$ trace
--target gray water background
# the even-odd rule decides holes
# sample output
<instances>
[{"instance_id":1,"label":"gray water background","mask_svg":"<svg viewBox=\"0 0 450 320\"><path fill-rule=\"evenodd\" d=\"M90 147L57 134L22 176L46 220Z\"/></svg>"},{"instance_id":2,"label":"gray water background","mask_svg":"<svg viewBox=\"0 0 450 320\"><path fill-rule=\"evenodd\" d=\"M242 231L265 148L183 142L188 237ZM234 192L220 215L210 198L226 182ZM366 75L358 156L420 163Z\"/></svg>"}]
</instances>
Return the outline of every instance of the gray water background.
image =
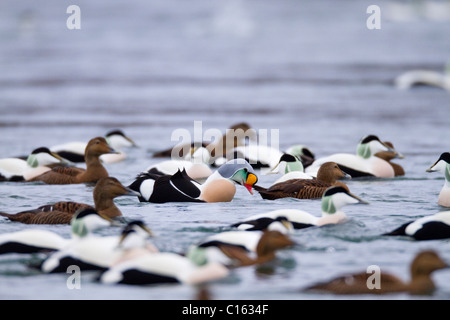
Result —
<instances>
[{"instance_id":1,"label":"gray water background","mask_svg":"<svg viewBox=\"0 0 450 320\"><path fill-rule=\"evenodd\" d=\"M298 1L294 0L170 1L29 1L4 0L0 4L0 154L1 158L26 154L35 148L71 141L85 141L117 128L122 129L142 147L128 150L128 159L121 163L107 165L107 171L125 184L131 182L135 175L157 161L151 158L152 152L176 144L170 138L174 129L183 128L193 132L194 121L202 121L204 129L217 128L223 131L232 124L244 121L256 129L279 129L281 149L300 143L309 146L318 157L338 152L354 153L360 137L376 133L381 139L391 141L406 158L398 161L406 170L406 177L369 181L347 181L352 192L371 203L367 206L348 206L344 210L351 219L347 224L295 231L292 236L298 246L279 252L277 261L264 268L250 267L233 270L230 276L208 287L212 299L349 299L332 295L303 294L299 291L308 285L348 272L365 271L367 266L375 264L405 280L409 280L409 263L419 250L432 248L450 262L449 240L418 242L378 236L408 221L443 210L436 202L444 181L440 174L431 174L424 172L445 151L449 151L450 95L442 89L423 87L402 91L395 88L394 79L404 72L414 69L426 69L442 72L450 56L450 23L448 19L436 20L413 14L407 19L394 19L393 2L377 1L382 13L382 30L368 30L366 25L368 1ZM134 198L116 199L125 217L144 220L159 236L153 241L161 250L184 252L189 245L217 232L228 230L230 224L253 214L284 208L296 208L320 215L320 201L285 199L268 202L240 187L232 203L210 204L161 204L140 203ZM194 299L198 289L185 285L162 285L145 287L105 286L93 282L95 274L83 273L81 290L69 290L66 285L67 275L44 275L27 268L29 256L9 255L0 257L0 299ZM92 203L92 188L84 185L50 186L31 184L0 183L0 211L15 212L62 200ZM450 295L450 271L443 270L433 275L438 287L434 295L415 299L448 299ZM68 30L66 7L75 3L81 7L81 30ZM0 233L35 227L0 219ZM38 226L69 237L69 226ZM277 177L259 175L261 185L269 185ZM394 294L383 299L412 299L408 294ZM113 228L100 234L117 234L121 229ZM368 299L372 296L351 296L352 299Z\"/></svg>"}]
</instances>

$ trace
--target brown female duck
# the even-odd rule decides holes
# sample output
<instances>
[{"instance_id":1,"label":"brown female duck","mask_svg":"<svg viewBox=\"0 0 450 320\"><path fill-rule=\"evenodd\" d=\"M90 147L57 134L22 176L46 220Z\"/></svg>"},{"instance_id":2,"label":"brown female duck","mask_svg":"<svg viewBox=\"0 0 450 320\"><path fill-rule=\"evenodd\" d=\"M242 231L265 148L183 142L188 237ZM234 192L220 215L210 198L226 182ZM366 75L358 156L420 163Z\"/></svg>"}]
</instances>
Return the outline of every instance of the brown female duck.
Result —
<instances>
[{"instance_id":1,"label":"brown female duck","mask_svg":"<svg viewBox=\"0 0 450 320\"><path fill-rule=\"evenodd\" d=\"M200 146L207 148L213 158L218 157L225 157L228 151L235 147L239 146L243 144L242 140L245 139L245 133L251 128L249 124L243 122L232 125L222 137L222 138L210 143L203 142L201 143L195 143L178 145L172 148L156 152L153 155L154 158L160 158L164 157L166 158L174 156L184 159L187 155L185 152L188 151L192 152L195 148ZM228 139L234 143L231 145L227 145ZM250 131L250 134L253 135L253 132Z\"/></svg>"},{"instance_id":2,"label":"brown female duck","mask_svg":"<svg viewBox=\"0 0 450 320\"><path fill-rule=\"evenodd\" d=\"M69 224L76 211L83 208L92 208L92 206L88 204L73 202L58 202L53 204L45 205L33 210L29 210L13 214L9 214L0 212L0 216L6 217L10 220L27 224ZM93 194L95 209L100 215L112 218L122 216L121 212L114 202L113 199L120 196L130 195L131 196L136 196L136 193L130 189L122 185L116 178L110 177L99 179L94 189Z\"/></svg>"},{"instance_id":3,"label":"brown female duck","mask_svg":"<svg viewBox=\"0 0 450 320\"><path fill-rule=\"evenodd\" d=\"M40 181L49 184L67 184L90 183L95 183L100 179L104 177L108 177L108 173L102 164L99 158L101 155L109 153L115 153L115 151L111 148L103 137L97 137L90 140L85 150L85 155L86 169L71 167L56 167L51 170L46 172L27 181Z\"/></svg>"},{"instance_id":4,"label":"brown female duck","mask_svg":"<svg viewBox=\"0 0 450 320\"><path fill-rule=\"evenodd\" d=\"M405 292L415 295L431 294L435 289L435 285L431 277L432 272L441 269L449 267L434 251L421 251L412 262L410 270L411 278L410 282L406 283L393 275L385 273L380 273L380 278L379 285L375 287L376 281L371 278L375 274L363 272L356 274L352 274L339 277L327 282L316 284L305 289L304 291L319 291L337 294L383 294ZM368 285L371 283L374 285L371 290Z\"/></svg>"},{"instance_id":5,"label":"brown female duck","mask_svg":"<svg viewBox=\"0 0 450 320\"><path fill-rule=\"evenodd\" d=\"M190 247L186 255L189 259L197 265L202 265L213 262L218 262L229 267L233 267L246 266L265 263L274 259L277 250L291 246L295 244L285 233L277 230L272 230L266 229L263 231L232 231L222 232L209 237L198 244Z\"/></svg>"},{"instance_id":6,"label":"brown female duck","mask_svg":"<svg viewBox=\"0 0 450 320\"><path fill-rule=\"evenodd\" d=\"M275 230L264 230L256 248L256 257L250 257L247 250L240 246L225 243L218 246L218 247L227 257L235 262L235 266L246 266L263 264L271 261L275 259L277 250L291 246L295 244L287 235Z\"/></svg>"},{"instance_id":7,"label":"brown female duck","mask_svg":"<svg viewBox=\"0 0 450 320\"><path fill-rule=\"evenodd\" d=\"M336 163L332 162L327 162L320 166L316 179L293 179L278 183L275 184L268 188L264 188L259 186L253 185L254 189L257 190L264 199L273 200L281 198L291 197L301 199L312 199L321 198L324 192L331 186L340 186L349 191L348 187L343 183L336 180L347 176L347 174L342 171Z\"/></svg>"}]
</instances>

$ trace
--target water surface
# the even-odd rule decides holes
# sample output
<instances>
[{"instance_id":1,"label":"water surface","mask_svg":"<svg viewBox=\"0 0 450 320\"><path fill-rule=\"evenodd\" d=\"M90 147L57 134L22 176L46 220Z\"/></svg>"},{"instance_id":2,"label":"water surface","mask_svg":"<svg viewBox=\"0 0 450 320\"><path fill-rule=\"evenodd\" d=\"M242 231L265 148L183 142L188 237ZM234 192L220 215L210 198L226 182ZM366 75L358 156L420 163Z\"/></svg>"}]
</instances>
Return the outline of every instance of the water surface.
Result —
<instances>
[{"instance_id":1,"label":"water surface","mask_svg":"<svg viewBox=\"0 0 450 320\"><path fill-rule=\"evenodd\" d=\"M249 267L233 270L230 276L208 287L214 299L338 299L342 297L300 293L301 288L346 272L361 271L374 264L408 281L409 263L419 250L432 248L450 262L449 240L421 242L379 236L408 221L443 210L436 202L444 181L440 174L424 172L449 146L450 94L438 88L420 87L404 92L393 86L395 77L411 69L424 68L441 72L450 56L450 22L418 18L407 22L388 19L389 1L378 1L384 17L381 30L368 30L365 24L368 1L341 1L337 7L333 1L306 2L293 0L273 1L114 1L81 2L82 30L67 30L66 25L68 1L5 1L0 6L0 153L1 158L26 154L35 148L71 141L85 141L117 128L122 129L141 146L127 151L129 157L122 163L107 165L107 171L125 184L130 183L135 175L156 161L150 157L152 152L176 144L170 139L174 129L183 128L193 132L194 121L202 121L204 129L217 128L223 131L232 124L244 121L256 129L279 129L281 149L299 143L309 146L318 157L338 152L354 153L360 137L374 133L384 140L392 141L405 158L398 161L405 169L406 177L371 181L353 180L347 182L352 192L371 203L367 206L349 206L344 209L350 219L346 224L295 231L292 237L298 245L278 253L278 259L264 268ZM256 192L252 197L243 187L239 187L232 203L210 204L161 204L140 203L134 198L116 199L124 215L131 219L143 219L158 235L153 241L161 250L183 252L192 244L211 234L229 229L229 225L252 214L283 208L296 208L320 215L320 201L285 199L274 201L262 200ZM39 257L10 255L0 257L0 299L191 299L196 297L196 288L184 285L163 285L143 287L105 286L94 282L95 274L83 273L81 290L69 290L66 285L67 275L45 275L30 269L27 265ZM0 211L15 212L62 200L92 203L92 187L83 185L51 186L36 184L0 183ZM430 299L450 298L450 271L443 270L433 275L439 289ZM0 219L0 234L35 227ZM69 226L38 226L69 237ZM268 185L278 177L260 175L260 185ZM395 294L388 299L412 299L407 294ZM100 234L117 234L121 230L113 228Z\"/></svg>"}]
</instances>

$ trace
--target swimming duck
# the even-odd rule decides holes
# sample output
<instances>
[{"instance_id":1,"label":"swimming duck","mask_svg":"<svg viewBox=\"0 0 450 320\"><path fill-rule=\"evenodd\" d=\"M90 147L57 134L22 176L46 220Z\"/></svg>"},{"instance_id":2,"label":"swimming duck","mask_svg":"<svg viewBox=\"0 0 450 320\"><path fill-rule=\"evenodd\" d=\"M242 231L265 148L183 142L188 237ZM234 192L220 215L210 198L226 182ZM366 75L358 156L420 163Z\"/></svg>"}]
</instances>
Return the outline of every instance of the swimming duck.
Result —
<instances>
[{"instance_id":1,"label":"swimming duck","mask_svg":"<svg viewBox=\"0 0 450 320\"><path fill-rule=\"evenodd\" d=\"M47 147L41 147L32 151L26 160L19 158L8 158L0 159L0 181L25 181L37 176L52 169L50 168L55 165L62 165L68 162L55 153L51 152Z\"/></svg>"},{"instance_id":2,"label":"swimming duck","mask_svg":"<svg viewBox=\"0 0 450 320\"><path fill-rule=\"evenodd\" d=\"M214 172L203 184L199 184L188 176L185 170L179 171L174 175L169 175L161 176L149 173L140 174L129 187L131 189L140 193L139 201L144 202L164 203L167 202L230 202L234 197L236 190L235 184L243 185L252 194L252 187L257 181L257 177L252 168L248 163L241 159L229 161Z\"/></svg>"},{"instance_id":3,"label":"swimming duck","mask_svg":"<svg viewBox=\"0 0 450 320\"><path fill-rule=\"evenodd\" d=\"M67 239L52 231L40 229L26 229L15 232L2 234L0 236L0 254L13 253L22 253L27 254L43 252L48 252L60 250L67 246L73 239L77 239L82 234L96 230L103 227L110 226L112 222L108 218L102 217L94 210L91 208L82 208L73 215L73 224L78 226L76 228L72 228L72 239Z\"/></svg>"},{"instance_id":4,"label":"swimming duck","mask_svg":"<svg viewBox=\"0 0 450 320\"><path fill-rule=\"evenodd\" d=\"M284 174L273 183L275 184L289 180L294 179L314 179L311 175L304 173L304 168L302 163L296 156L286 153L281 156L281 157L277 165L273 168L269 170L266 174L275 174L280 173Z\"/></svg>"},{"instance_id":5,"label":"swimming duck","mask_svg":"<svg viewBox=\"0 0 450 320\"><path fill-rule=\"evenodd\" d=\"M205 202L199 199L201 193L199 184L188 176L184 169L173 175L163 175L147 172L140 173L129 186L130 189L138 193L139 193L138 198L140 202L164 203L171 202Z\"/></svg>"},{"instance_id":6,"label":"swimming duck","mask_svg":"<svg viewBox=\"0 0 450 320\"><path fill-rule=\"evenodd\" d=\"M108 173L101 163L99 158L102 154L115 153L115 152L107 143L104 137L98 137L90 140L86 148L85 153L86 169L71 167L57 167L40 175L28 180L29 182L40 181L49 184L67 184L90 183L95 183L100 179L108 176Z\"/></svg>"},{"instance_id":7,"label":"swimming duck","mask_svg":"<svg viewBox=\"0 0 450 320\"><path fill-rule=\"evenodd\" d=\"M391 232L385 234L383 235L390 236L407 236L411 237L416 240L430 240L445 239L450 238L450 211L445 211L429 216L423 217L414 221L407 222L398 228Z\"/></svg>"},{"instance_id":8,"label":"swimming duck","mask_svg":"<svg viewBox=\"0 0 450 320\"><path fill-rule=\"evenodd\" d=\"M124 228L121 235L107 236L100 236L96 235L91 232L87 232L81 235L77 241L73 241L67 246L49 256L41 265L41 270L46 273L54 273L65 272L70 265L76 265L82 270L105 270L114 264L120 258L123 253L121 245L125 240L124 239L131 234L135 236L132 241L136 241L136 238L145 238L152 235L151 231L141 220L135 220L129 222ZM158 252L157 248L151 245L149 251L154 252ZM78 227L78 226L71 223L73 229Z\"/></svg>"},{"instance_id":9,"label":"swimming duck","mask_svg":"<svg viewBox=\"0 0 450 320\"><path fill-rule=\"evenodd\" d=\"M445 178L445 182L443 187L440 192L438 199L438 204L444 207L450 207L450 152L443 152L440 157L426 172L439 172L443 173Z\"/></svg>"},{"instance_id":10,"label":"swimming duck","mask_svg":"<svg viewBox=\"0 0 450 320\"><path fill-rule=\"evenodd\" d=\"M270 230L266 229L262 231L232 231L222 232L209 237L203 241L196 245L192 245L188 250L186 256L196 264L201 265L212 262L217 262L229 267L246 266L265 263L275 259L277 250L285 248L294 245L294 243L285 232L281 232L277 230Z\"/></svg>"},{"instance_id":11,"label":"swimming duck","mask_svg":"<svg viewBox=\"0 0 450 320\"><path fill-rule=\"evenodd\" d=\"M370 289L368 285L371 281L372 273L363 272L355 274L344 275L329 281L313 285L303 290L310 292L326 292L336 294L384 294L404 292L414 295L427 295L433 292L436 287L431 276L434 271L449 267L435 251L427 250L418 253L412 262L410 270L411 278L410 282L406 283L395 276L387 273L380 273L380 279L379 288L374 288Z\"/></svg>"},{"instance_id":12,"label":"swimming duck","mask_svg":"<svg viewBox=\"0 0 450 320\"><path fill-rule=\"evenodd\" d=\"M375 156L380 158L388 162L392 167L394 171L394 175L395 177L400 176L404 176L405 172L402 166L396 163L391 162L392 159L398 158L398 154L396 152L388 151L382 151L375 153ZM394 147L392 143L387 141L382 142L393 150L395 148Z\"/></svg>"},{"instance_id":13,"label":"swimming duck","mask_svg":"<svg viewBox=\"0 0 450 320\"><path fill-rule=\"evenodd\" d=\"M144 254L153 253L159 252L159 249L154 245L148 241L149 236L154 236L153 232L148 228L145 225L141 220L134 220L127 224L127 225L123 230L118 243L117 249L121 251L120 255L116 259L112 261L111 267L123 262L129 260L136 258ZM136 225L140 226L146 233L142 232L140 229L136 228Z\"/></svg>"},{"instance_id":14,"label":"swimming duck","mask_svg":"<svg viewBox=\"0 0 450 320\"><path fill-rule=\"evenodd\" d=\"M383 151L387 151L392 152L397 155L397 158L403 158L403 156L394 149L391 148L380 140L376 135L369 135L364 137L363 137L358 145L356 155L352 154L340 153L317 159L312 165L305 169L306 173L314 174L323 163L331 161L336 162L342 170L353 177L370 177L391 178L395 176L394 170L388 162L374 155L377 153Z\"/></svg>"},{"instance_id":15,"label":"swimming duck","mask_svg":"<svg viewBox=\"0 0 450 320\"><path fill-rule=\"evenodd\" d=\"M14 214L9 214L0 212L0 216L6 217L10 220L27 224L69 224L75 212L81 208L93 208L92 206L87 204L74 202L63 202L65 201L42 206L36 209L28 210ZM132 190L123 186L116 178L111 177L107 177L99 180L94 189L93 194L95 209L101 214L110 218L114 218L122 216L121 212L114 202L113 199L120 196L135 196L138 194Z\"/></svg>"},{"instance_id":16,"label":"swimming duck","mask_svg":"<svg viewBox=\"0 0 450 320\"><path fill-rule=\"evenodd\" d=\"M300 159L304 168L308 167L309 166L314 162L315 158L315 154L307 147L303 145L299 144L298 145L294 145L286 149L285 153L290 154Z\"/></svg>"},{"instance_id":17,"label":"swimming duck","mask_svg":"<svg viewBox=\"0 0 450 320\"><path fill-rule=\"evenodd\" d=\"M123 232L119 244L121 250L120 254L99 277L100 282L108 284L122 284L143 285L159 283L171 283L175 282L191 284L196 284L218 279L228 275L228 270L222 265L215 263L199 268L185 257L174 253L164 252L159 252L156 248L150 247L143 237L138 235L135 230L128 230Z\"/></svg>"},{"instance_id":18,"label":"swimming duck","mask_svg":"<svg viewBox=\"0 0 450 320\"><path fill-rule=\"evenodd\" d=\"M188 154L184 160L168 160L157 163L151 166L146 169L147 172L162 175L174 175L177 171L185 169L188 176L197 181L200 181L209 177L212 173L212 171L208 164L210 160L210 156L208 150L205 148L194 148L192 156Z\"/></svg>"},{"instance_id":19,"label":"swimming duck","mask_svg":"<svg viewBox=\"0 0 450 320\"><path fill-rule=\"evenodd\" d=\"M331 187L324 192L321 202L322 216L318 217L302 210L294 209L284 209L276 210L265 213L250 216L243 221L231 225L241 230L247 230L258 224L261 220L268 219L278 219L283 218L288 220L292 225L294 229L301 229L316 226L321 226L329 224L335 224L345 222L347 218L346 214L341 210L345 205L352 204L367 204L369 203L352 194L342 187L336 186L338 187Z\"/></svg>"},{"instance_id":20,"label":"swimming duck","mask_svg":"<svg viewBox=\"0 0 450 320\"><path fill-rule=\"evenodd\" d=\"M287 217L281 216L272 217L266 216L262 216L251 220L247 219L244 224L244 222L238 223L231 225L233 227L237 227L238 230L253 231L275 230L281 232L285 234L291 233L294 228L292 223L289 221Z\"/></svg>"},{"instance_id":21,"label":"swimming duck","mask_svg":"<svg viewBox=\"0 0 450 320\"><path fill-rule=\"evenodd\" d=\"M213 160L222 158L226 158L228 153L235 148L246 145L245 139L248 138L251 140L255 140L257 136L256 132L248 123L242 122L243 123L238 123L230 127L222 137L220 140L213 142L209 143L206 147L210 154Z\"/></svg>"},{"instance_id":22,"label":"swimming duck","mask_svg":"<svg viewBox=\"0 0 450 320\"><path fill-rule=\"evenodd\" d=\"M113 130L106 133L105 138L107 142L117 153L109 154L104 154L100 156L101 161L105 163L112 163L119 162L125 159L126 155L122 148L137 147L136 143L132 139L125 135L123 131L119 130ZM74 163L81 163L85 162L85 151L88 143L82 142L70 142L64 144L52 146L51 148L52 152L56 153L63 158L68 160Z\"/></svg>"},{"instance_id":23,"label":"swimming duck","mask_svg":"<svg viewBox=\"0 0 450 320\"><path fill-rule=\"evenodd\" d=\"M127 260L111 267L100 275L99 282L107 284L145 285L167 283L178 283L194 285L220 279L225 277L229 274L229 270L224 266L218 263L210 263L203 266L197 266L187 258L178 254L169 252L159 252L161 253L144 254L131 260Z\"/></svg>"},{"instance_id":24,"label":"swimming duck","mask_svg":"<svg viewBox=\"0 0 450 320\"><path fill-rule=\"evenodd\" d=\"M221 138L217 141L209 143L205 142L194 142L186 144L182 144L165 150L159 151L153 153L153 158L172 158L183 159L191 153L193 149L199 146L206 148L213 159L225 157L228 151L233 148L245 144L243 140L247 137L253 139L256 134L251 129L250 125L244 122L232 125ZM231 146L226 142L233 139L233 143Z\"/></svg>"},{"instance_id":25,"label":"swimming duck","mask_svg":"<svg viewBox=\"0 0 450 320\"><path fill-rule=\"evenodd\" d=\"M340 186L348 191L348 187L343 183L336 180L347 176L347 174L343 172L337 164L333 162L327 162L322 164L317 174L317 179L293 179L278 183L266 188L258 186L253 187L259 192L262 198L272 200L289 197L300 199L312 199L321 198L324 192L331 186Z\"/></svg>"}]
</instances>

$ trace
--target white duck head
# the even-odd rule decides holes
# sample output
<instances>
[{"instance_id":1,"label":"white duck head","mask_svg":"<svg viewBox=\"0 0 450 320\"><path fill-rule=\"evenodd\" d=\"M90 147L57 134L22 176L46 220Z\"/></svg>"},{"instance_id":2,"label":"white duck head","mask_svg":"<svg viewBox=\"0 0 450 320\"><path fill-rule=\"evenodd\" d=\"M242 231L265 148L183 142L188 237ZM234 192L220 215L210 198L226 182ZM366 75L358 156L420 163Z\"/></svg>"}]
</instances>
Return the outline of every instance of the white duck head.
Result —
<instances>
[{"instance_id":1,"label":"white duck head","mask_svg":"<svg viewBox=\"0 0 450 320\"><path fill-rule=\"evenodd\" d=\"M26 159L28 165L33 168L35 168L39 166L45 166L50 164L61 163L66 163L68 162L57 154L49 150L49 149L45 147L41 147L32 151L32 153L28 156L27 161Z\"/></svg>"},{"instance_id":2,"label":"white duck head","mask_svg":"<svg viewBox=\"0 0 450 320\"><path fill-rule=\"evenodd\" d=\"M399 159L404 157L394 149L382 142L377 136L373 135L369 135L362 138L357 147L357 155L365 159L369 158L379 152L384 151L394 152Z\"/></svg>"},{"instance_id":3,"label":"white duck head","mask_svg":"<svg viewBox=\"0 0 450 320\"><path fill-rule=\"evenodd\" d=\"M105 216L101 216L95 209L89 208L79 209L74 215L71 221L71 226L72 236L81 238L85 237L89 235L94 231L101 228L106 227L113 225L113 221L109 218Z\"/></svg>"},{"instance_id":4,"label":"white duck head","mask_svg":"<svg viewBox=\"0 0 450 320\"><path fill-rule=\"evenodd\" d=\"M277 165L268 172L269 174L272 173L280 173L285 174L291 172L304 172L304 168L302 162L295 156L291 154L285 153L280 158L280 160Z\"/></svg>"},{"instance_id":5,"label":"white duck head","mask_svg":"<svg viewBox=\"0 0 450 320\"><path fill-rule=\"evenodd\" d=\"M327 189L324 193L322 197L322 213L325 215L331 215L336 213L340 211L342 207L346 205L353 204L368 204L368 202L363 200L356 196L350 193L344 188L339 186L334 186L336 187L331 187Z\"/></svg>"},{"instance_id":6,"label":"white duck head","mask_svg":"<svg viewBox=\"0 0 450 320\"><path fill-rule=\"evenodd\" d=\"M121 150L122 148L137 147L136 143L130 138L123 133L123 131L119 130L112 130L114 131L109 131L105 136L105 138L109 145L115 150Z\"/></svg>"}]
</instances>

